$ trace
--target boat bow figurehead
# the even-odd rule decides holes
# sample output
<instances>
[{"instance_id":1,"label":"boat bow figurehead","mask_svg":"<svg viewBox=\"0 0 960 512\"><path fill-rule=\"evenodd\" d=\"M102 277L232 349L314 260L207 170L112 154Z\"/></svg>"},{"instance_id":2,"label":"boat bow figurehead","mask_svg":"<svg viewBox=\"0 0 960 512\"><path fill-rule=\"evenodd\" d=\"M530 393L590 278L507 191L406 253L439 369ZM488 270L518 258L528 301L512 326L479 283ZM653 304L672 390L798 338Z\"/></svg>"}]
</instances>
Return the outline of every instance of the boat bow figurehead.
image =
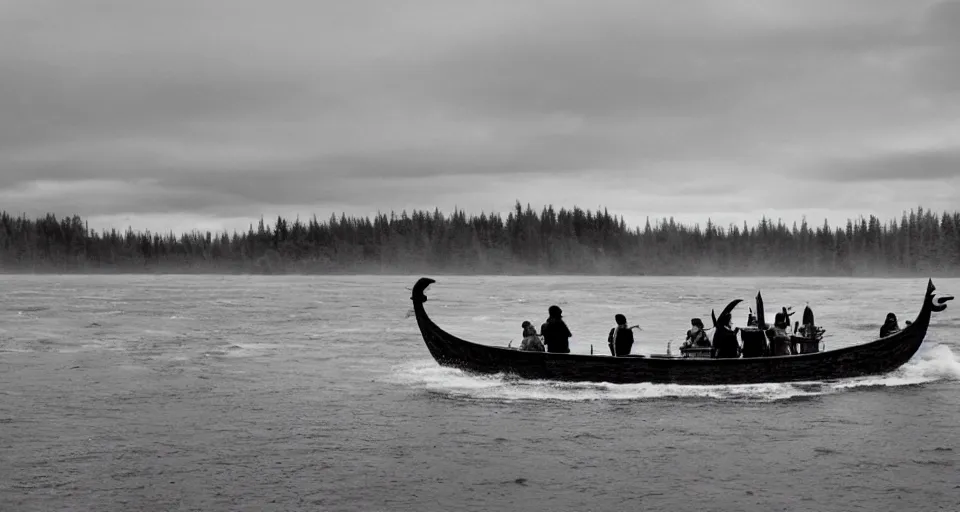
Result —
<instances>
[{"instance_id":1,"label":"boat bow figurehead","mask_svg":"<svg viewBox=\"0 0 960 512\"><path fill-rule=\"evenodd\" d=\"M934 312L943 312L947 307L946 302L954 299L954 297L950 295L945 295L934 300L935 294L934 292L936 288L932 282L932 279L929 279L925 300L925 306Z\"/></svg>"},{"instance_id":2,"label":"boat bow figurehead","mask_svg":"<svg viewBox=\"0 0 960 512\"><path fill-rule=\"evenodd\" d=\"M415 304L421 304L427 301L427 298L424 292L431 284L435 283L435 280L430 278L422 277L416 283L413 288L411 299Z\"/></svg>"}]
</instances>

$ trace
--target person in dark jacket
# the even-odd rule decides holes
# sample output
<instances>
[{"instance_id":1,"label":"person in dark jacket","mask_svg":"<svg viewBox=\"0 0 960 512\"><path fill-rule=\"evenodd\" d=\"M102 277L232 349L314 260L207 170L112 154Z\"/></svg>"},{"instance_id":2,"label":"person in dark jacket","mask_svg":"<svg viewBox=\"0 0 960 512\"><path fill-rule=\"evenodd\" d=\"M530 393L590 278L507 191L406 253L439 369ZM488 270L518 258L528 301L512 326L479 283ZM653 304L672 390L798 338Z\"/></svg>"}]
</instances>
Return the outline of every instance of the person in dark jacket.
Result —
<instances>
[{"instance_id":1,"label":"person in dark jacket","mask_svg":"<svg viewBox=\"0 0 960 512\"><path fill-rule=\"evenodd\" d=\"M627 320L623 314L615 314L616 327L612 328L608 336L608 344L611 351L611 355L616 356L630 355L634 339L632 328L627 326Z\"/></svg>"},{"instance_id":2,"label":"person in dark jacket","mask_svg":"<svg viewBox=\"0 0 960 512\"><path fill-rule=\"evenodd\" d=\"M715 333L713 339L714 357L719 358L739 358L741 354L741 348L737 336L738 328L732 328L730 324L732 320L732 316L728 313L723 315L718 319Z\"/></svg>"},{"instance_id":3,"label":"person in dark jacket","mask_svg":"<svg viewBox=\"0 0 960 512\"><path fill-rule=\"evenodd\" d=\"M896 316L893 312L889 312L886 317L884 324L880 327L880 337L882 338L895 333L901 330L899 326L898 321Z\"/></svg>"},{"instance_id":4,"label":"person in dark jacket","mask_svg":"<svg viewBox=\"0 0 960 512\"><path fill-rule=\"evenodd\" d=\"M683 347L709 348L711 345L711 341L705 330L703 322L700 318L691 318L691 329L687 331L685 341Z\"/></svg>"},{"instance_id":5,"label":"person in dark jacket","mask_svg":"<svg viewBox=\"0 0 960 512\"><path fill-rule=\"evenodd\" d=\"M549 318L541 325L540 333L547 348L547 352L554 353L569 353L569 339L572 335L562 318L562 311L557 305L552 305L548 310Z\"/></svg>"},{"instance_id":6,"label":"person in dark jacket","mask_svg":"<svg viewBox=\"0 0 960 512\"><path fill-rule=\"evenodd\" d=\"M778 356L792 355L793 353L790 335L787 329L789 328L789 318L784 312L776 313L774 327L769 331L770 337L770 341L771 355Z\"/></svg>"}]
</instances>

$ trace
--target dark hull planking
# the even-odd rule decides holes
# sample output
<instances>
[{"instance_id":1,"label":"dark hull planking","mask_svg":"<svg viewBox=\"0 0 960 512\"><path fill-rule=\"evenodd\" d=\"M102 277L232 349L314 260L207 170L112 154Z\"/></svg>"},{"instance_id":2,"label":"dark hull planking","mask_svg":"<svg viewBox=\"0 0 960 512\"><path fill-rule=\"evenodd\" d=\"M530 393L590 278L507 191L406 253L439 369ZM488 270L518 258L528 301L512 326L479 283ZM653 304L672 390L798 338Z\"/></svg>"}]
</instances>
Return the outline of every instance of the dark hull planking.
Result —
<instances>
[{"instance_id":1,"label":"dark hull planking","mask_svg":"<svg viewBox=\"0 0 960 512\"><path fill-rule=\"evenodd\" d=\"M509 374L528 379L619 383L669 383L691 385L719 385L839 379L888 373L906 363L918 350L925 337L933 312L943 311L951 295L934 300L934 287L930 279L921 310L913 323L895 334L864 344L818 353L786 356L730 359L703 359L628 357L530 352L478 344L461 339L444 331L431 320L424 309L425 289L436 281L422 277L414 286L412 299L419 328L430 353L439 364L481 374Z\"/></svg>"}]
</instances>

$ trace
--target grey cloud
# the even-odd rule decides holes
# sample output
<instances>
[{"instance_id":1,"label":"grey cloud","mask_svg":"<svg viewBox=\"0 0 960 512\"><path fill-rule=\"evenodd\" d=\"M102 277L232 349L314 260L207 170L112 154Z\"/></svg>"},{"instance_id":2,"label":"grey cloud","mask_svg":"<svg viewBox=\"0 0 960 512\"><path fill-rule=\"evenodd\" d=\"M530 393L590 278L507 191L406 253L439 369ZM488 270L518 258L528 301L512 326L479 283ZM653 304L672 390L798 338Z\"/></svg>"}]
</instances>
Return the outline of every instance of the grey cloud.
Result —
<instances>
[{"instance_id":1,"label":"grey cloud","mask_svg":"<svg viewBox=\"0 0 960 512\"><path fill-rule=\"evenodd\" d=\"M953 72L935 64L959 54L942 49L951 41L953 4L937 4L924 19L923 6L900 1L635 3L559 1L548 5L511 1L470 4L437 1L397 4L393 2L169 2L156 3L23 0L5 4L0 29L0 188L20 187L36 180L114 180L132 185L153 179L157 193L140 201L104 196L97 202L107 211L224 211L234 204L385 204L397 198L395 192L439 194L457 185L539 178L547 173L572 177L599 172L592 184L605 194L603 177L631 177L634 184L660 176L665 190L678 180L716 179L714 168L737 169L727 180L795 172L805 159L833 161L847 146L869 138L938 129L931 120L955 119L960 107L945 100ZM931 107L917 110L905 105L919 95ZM683 162L703 162L682 172L674 170ZM74 206L94 212L94 202Z\"/></svg>"},{"instance_id":2,"label":"grey cloud","mask_svg":"<svg viewBox=\"0 0 960 512\"><path fill-rule=\"evenodd\" d=\"M3 92L0 96L0 109L4 114L4 120L0 125L0 150L11 151L40 145L61 144L81 140L117 139L154 134L176 134L182 137L227 123L249 123L278 109L289 108L294 99L304 97L302 84L232 70L216 63L196 60L150 70L148 63L140 63L139 68L88 76L71 69L57 68L26 62L0 62L0 72L4 77Z\"/></svg>"},{"instance_id":3,"label":"grey cloud","mask_svg":"<svg viewBox=\"0 0 960 512\"><path fill-rule=\"evenodd\" d=\"M960 1L949 0L931 4L925 11L916 30L910 34L910 53L907 59L908 65L912 73L913 81L921 90L951 98L954 102L960 99L960 47Z\"/></svg>"},{"instance_id":4,"label":"grey cloud","mask_svg":"<svg viewBox=\"0 0 960 512\"><path fill-rule=\"evenodd\" d=\"M58 210L64 214L79 214L83 215L162 212L167 211L189 211L204 212L239 203L237 198L225 193L203 190L163 187L149 182L125 183L97 181L78 186L66 184L50 191L48 186L22 186L0 192L0 201L6 210L37 215L50 210L48 202L54 201Z\"/></svg>"},{"instance_id":5,"label":"grey cloud","mask_svg":"<svg viewBox=\"0 0 960 512\"><path fill-rule=\"evenodd\" d=\"M315 213L321 216L329 214L328 208L311 205L336 205L363 212L396 209L396 204L417 204L421 207L433 208L432 200L424 201L424 191L429 190L433 199L467 190L484 191L491 182L489 177L482 176L436 179L355 178L330 180L307 175L248 175L239 180L221 176L219 180L204 174L170 183L163 180L133 182L90 182L82 184L68 184L56 193L39 194L29 185L0 191L0 209L38 215L51 211L49 205L55 202L57 211L63 214L98 215L149 214L176 212L188 212L216 217L231 216L256 216L259 211L302 209L304 214Z\"/></svg>"},{"instance_id":6,"label":"grey cloud","mask_svg":"<svg viewBox=\"0 0 960 512\"><path fill-rule=\"evenodd\" d=\"M857 52L888 44L887 25L867 26L841 26L818 29L788 27L777 31L746 30L742 33L706 32L699 34L682 26L674 33L646 33L646 26L637 27L633 18L594 23L579 16L557 25L548 33L527 34L522 32L461 50L432 65L446 71L437 88L455 104L466 99L479 111L506 114L568 112L590 118L615 119L729 116L767 88L789 86L814 66L832 66L837 59L848 59Z\"/></svg>"},{"instance_id":7,"label":"grey cloud","mask_svg":"<svg viewBox=\"0 0 960 512\"><path fill-rule=\"evenodd\" d=\"M922 18L920 30L920 38L932 44L941 44L955 47L960 45L960 8L960 1L954 0L947 0L929 4Z\"/></svg>"},{"instance_id":8,"label":"grey cloud","mask_svg":"<svg viewBox=\"0 0 960 512\"><path fill-rule=\"evenodd\" d=\"M822 167L810 175L812 179L835 182L919 181L930 181L951 180L960 177L960 146L927 150L894 152L857 159L842 160L824 163Z\"/></svg>"}]
</instances>

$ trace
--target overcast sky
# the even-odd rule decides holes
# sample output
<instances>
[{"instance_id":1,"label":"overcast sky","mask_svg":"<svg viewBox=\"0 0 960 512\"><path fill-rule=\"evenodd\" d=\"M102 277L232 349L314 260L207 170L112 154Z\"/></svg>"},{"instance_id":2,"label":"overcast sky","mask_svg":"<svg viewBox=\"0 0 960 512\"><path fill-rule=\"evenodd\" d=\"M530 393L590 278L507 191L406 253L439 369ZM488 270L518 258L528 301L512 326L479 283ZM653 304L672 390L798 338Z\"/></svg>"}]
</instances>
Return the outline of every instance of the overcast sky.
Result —
<instances>
[{"instance_id":1,"label":"overcast sky","mask_svg":"<svg viewBox=\"0 0 960 512\"><path fill-rule=\"evenodd\" d=\"M516 200L533 205L607 207L633 223L670 214L685 222L755 222L762 214L792 220L804 214L815 224L873 212L885 220L919 204L939 211L960 209L960 3L901 0L534 1L369 0L0 0L0 209L37 215L49 212L89 216L92 227L131 226L137 229L243 228L260 215L328 218L332 211L360 215L414 208L506 212Z\"/></svg>"}]
</instances>

